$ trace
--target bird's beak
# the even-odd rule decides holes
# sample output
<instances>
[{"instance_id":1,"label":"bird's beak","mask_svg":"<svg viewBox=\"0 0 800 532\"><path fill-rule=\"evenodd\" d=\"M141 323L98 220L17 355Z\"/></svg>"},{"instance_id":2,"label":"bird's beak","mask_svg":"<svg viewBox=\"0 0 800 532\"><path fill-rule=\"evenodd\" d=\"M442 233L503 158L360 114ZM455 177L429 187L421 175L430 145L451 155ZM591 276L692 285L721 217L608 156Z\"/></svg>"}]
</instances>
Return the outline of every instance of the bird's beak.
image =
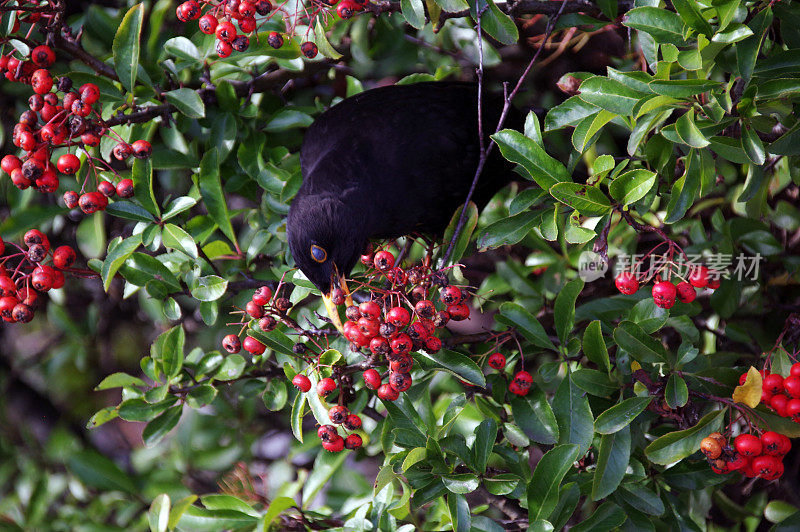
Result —
<instances>
[{"instance_id":1,"label":"bird's beak","mask_svg":"<svg viewBox=\"0 0 800 532\"><path fill-rule=\"evenodd\" d=\"M347 286L345 277L342 275L338 275L338 271L333 271L331 277L331 288L328 294L323 294L322 297L329 317L334 325L340 333L344 334L342 321L341 320L337 306L332 302L332 292L337 286L341 288L345 295L345 302L347 307L353 304L352 297Z\"/></svg>"}]
</instances>

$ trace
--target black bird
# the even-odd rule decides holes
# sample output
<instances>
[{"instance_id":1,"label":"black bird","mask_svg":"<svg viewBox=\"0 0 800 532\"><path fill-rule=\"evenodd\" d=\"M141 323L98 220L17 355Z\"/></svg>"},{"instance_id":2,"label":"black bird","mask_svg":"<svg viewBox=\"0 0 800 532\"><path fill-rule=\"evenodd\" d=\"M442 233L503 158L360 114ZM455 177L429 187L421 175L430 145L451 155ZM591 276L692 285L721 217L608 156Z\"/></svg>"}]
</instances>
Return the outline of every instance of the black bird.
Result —
<instances>
[{"instance_id":1,"label":"black bird","mask_svg":"<svg viewBox=\"0 0 800 532\"><path fill-rule=\"evenodd\" d=\"M330 299L331 292L353 268L370 238L395 238L412 233L442 234L457 207L464 203L478 164L480 152L477 112L477 85L473 83L449 82L427 82L418 84L389 86L366 91L346 99L320 115L307 131L300 152L303 182L289 210L287 224L289 247L298 266L322 293L329 313L337 327L341 323ZM513 167L495 148L487 161L472 199L482 208L496 192L511 180ZM502 98L483 93L483 131L486 138L495 130L502 110ZM521 114L512 107L505 126L520 130L523 120Z\"/></svg>"}]
</instances>

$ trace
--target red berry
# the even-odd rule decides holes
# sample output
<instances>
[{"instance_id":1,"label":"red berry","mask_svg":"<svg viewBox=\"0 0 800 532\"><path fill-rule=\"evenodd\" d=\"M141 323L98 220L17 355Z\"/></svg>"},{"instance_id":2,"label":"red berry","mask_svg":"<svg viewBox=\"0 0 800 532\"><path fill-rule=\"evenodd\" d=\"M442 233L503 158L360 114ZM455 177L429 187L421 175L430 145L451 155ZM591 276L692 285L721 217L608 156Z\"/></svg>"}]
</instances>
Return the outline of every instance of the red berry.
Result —
<instances>
[{"instance_id":1,"label":"red berry","mask_svg":"<svg viewBox=\"0 0 800 532\"><path fill-rule=\"evenodd\" d=\"M785 416L790 418L796 422L800 422L800 399L790 399L786 405Z\"/></svg>"},{"instance_id":2,"label":"red berry","mask_svg":"<svg viewBox=\"0 0 800 532\"><path fill-rule=\"evenodd\" d=\"M786 435L779 434L780 441L779 443L779 447L778 451L780 455L786 455L790 451L792 446L791 441Z\"/></svg>"},{"instance_id":3,"label":"red berry","mask_svg":"<svg viewBox=\"0 0 800 532\"><path fill-rule=\"evenodd\" d=\"M131 178L125 178L120 181L117 185L116 190L117 195L122 198L130 198L134 196L134 184Z\"/></svg>"},{"instance_id":4,"label":"red berry","mask_svg":"<svg viewBox=\"0 0 800 532\"><path fill-rule=\"evenodd\" d=\"M496 352L489 356L488 361L489 366L497 370L501 370L505 367L506 363L506 358L502 353Z\"/></svg>"},{"instance_id":5,"label":"red berry","mask_svg":"<svg viewBox=\"0 0 800 532\"><path fill-rule=\"evenodd\" d=\"M241 16L246 18L248 17L252 17L256 14L256 10L254 5L249 2L244 1L239 4L238 8L238 12Z\"/></svg>"},{"instance_id":6,"label":"red berry","mask_svg":"<svg viewBox=\"0 0 800 532\"><path fill-rule=\"evenodd\" d=\"M346 321L343 327L344 337L351 342L360 346L366 346L369 342L369 338L364 335L359 328L357 324L351 321Z\"/></svg>"},{"instance_id":7,"label":"red berry","mask_svg":"<svg viewBox=\"0 0 800 532\"><path fill-rule=\"evenodd\" d=\"M393 268L395 263L395 258L393 254L384 250L382 250L375 253L373 261L374 267L379 270L385 272ZM300 46L302 51L304 46L309 44L314 46L314 54L309 57L314 57L316 54L316 46L309 42L307 42ZM308 56L305 51L303 51L304 55Z\"/></svg>"},{"instance_id":8,"label":"red berry","mask_svg":"<svg viewBox=\"0 0 800 532\"><path fill-rule=\"evenodd\" d=\"M470 308L464 303L458 303L458 304L447 306L447 312L451 320L456 321L462 321L468 319L470 315Z\"/></svg>"},{"instance_id":9,"label":"red berry","mask_svg":"<svg viewBox=\"0 0 800 532\"><path fill-rule=\"evenodd\" d=\"M527 391L531 387L533 383L533 378L531 374L526 371L522 370L514 374L513 382L517 383L519 386Z\"/></svg>"},{"instance_id":10,"label":"red berry","mask_svg":"<svg viewBox=\"0 0 800 532\"><path fill-rule=\"evenodd\" d=\"M85 104L92 105L98 101L100 97L100 93L99 89L97 85L93 83L85 83L78 89L78 93L80 98Z\"/></svg>"},{"instance_id":11,"label":"red berry","mask_svg":"<svg viewBox=\"0 0 800 532\"><path fill-rule=\"evenodd\" d=\"M331 437L331 438L328 442L323 441L322 446L324 449L330 452L341 452L344 448L344 439L337 434L337 435Z\"/></svg>"},{"instance_id":12,"label":"red berry","mask_svg":"<svg viewBox=\"0 0 800 532\"><path fill-rule=\"evenodd\" d=\"M236 35L236 30L234 26L231 22L225 21L221 21L215 29L215 35L219 41L228 43L234 39Z\"/></svg>"},{"instance_id":13,"label":"red berry","mask_svg":"<svg viewBox=\"0 0 800 532\"><path fill-rule=\"evenodd\" d=\"M381 385L381 379L380 375L377 370L373 369L369 369L363 372L362 376L364 380L366 387L373 390L378 389Z\"/></svg>"},{"instance_id":14,"label":"red berry","mask_svg":"<svg viewBox=\"0 0 800 532\"><path fill-rule=\"evenodd\" d=\"M615 285L620 292L626 295L634 294L639 288L639 282L635 275L630 272L622 272L615 278Z\"/></svg>"},{"instance_id":15,"label":"red berry","mask_svg":"<svg viewBox=\"0 0 800 532\"><path fill-rule=\"evenodd\" d=\"M19 303L13 307L11 315L14 322L27 323L33 319L34 315L33 310L27 305L23 303Z\"/></svg>"},{"instance_id":16,"label":"red berry","mask_svg":"<svg viewBox=\"0 0 800 532\"><path fill-rule=\"evenodd\" d=\"M273 8L272 3L268 0L255 0L253 3L258 14L263 16L268 15Z\"/></svg>"},{"instance_id":17,"label":"red berry","mask_svg":"<svg viewBox=\"0 0 800 532\"><path fill-rule=\"evenodd\" d=\"M391 324L400 329L404 327L409 324L410 318L410 314L408 310L402 307L393 307L388 311L386 321Z\"/></svg>"},{"instance_id":18,"label":"red berry","mask_svg":"<svg viewBox=\"0 0 800 532\"><path fill-rule=\"evenodd\" d=\"M707 267L703 266L698 266L700 267L693 268L689 275L688 279L690 284L694 287L699 288L703 288L707 286L708 282L708 275L709 271Z\"/></svg>"},{"instance_id":19,"label":"red berry","mask_svg":"<svg viewBox=\"0 0 800 532\"><path fill-rule=\"evenodd\" d=\"M408 373L398 372L390 372L388 382L393 388L399 392L403 392L407 390L411 387L412 383L412 378Z\"/></svg>"},{"instance_id":20,"label":"red berry","mask_svg":"<svg viewBox=\"0 0 800 532\"><path fill-rule=\"evenodd\" d=\"M377 394L380 399L390 401L396 401L399 397L399 392L393 388L390 384L386 383L381 385L378 389Z\"/></svg>"},{"instance_id":21,"label":"red berry","mask_svg":"<svg viewBox=\"0 0 800 532\"><path fill-rule=\"evenodd\" d=\"M707 288L711 290L715 290L719 288L721 284L721 281L719 277L708 279Z\"/></svg>"},{"instance_id":22,"label":"red berry","mask_svg":"<svg viewBox=\"0 0 800 532\"><path fill-rule=\"evenodd\" d=\"M37 229L32 229L23 234L23 241L26 246L30 247L36 244L44 245L45 251L49 251L50 247L49 240L46 235Z\"/></svg>"},{"instance_id":23,"label":"red berry","mask_svg":"<svg viewBox=\"0 0 800 532\"><path fill-rule=\"evenodd\" d=\"M211 14L207 14L199 18L198 25L201 32L205 34L213 34L217 28L218 22L217 18Z\"/></svg>"},{"instance_id":24,"label":"red berry","mask_svg":"<svg viewBox=\"0 0 800 532\"><path fill-rule=\"evenodd\" d=\"M76 253L70 246L62 245L55 249L53 253L53 265L57 268L61 269L68 268L76 261Z\"/></svg>"},{"instance_id":25,"label":"red berry","mask_svg":"<svg viewBox=\"0 0 800 532\"><path fill-rule=\"evenodd\" d=\"M296 387L302 392L308 392L311 388L311 382L309 378L305 375L301 374L296 374L292 380L292 384Z\"/></svg>"},{"instance_id":26,"label":"red berry","mask_svg":"<svg viewBox=\"0 0 800 532\"><path fill-rule=\"evenodd\" d=\"M437 353L442 347L442 343L440 339L434 336L430 336L424 340L424 350L431 354Z\"/></svg>"},{"instance_id":27,"label":"red berry","mask_svg":"<svg viewBox=\"0 0 800 532\"><path fill-rule=\"evenodd\" d=\"M401 333L391 340L390 345L392 352L396 354L404 354L409 352L413 346L413 342L409 336L405 333Z\"/></svg>"},{"instance_id":28,"label":"red berry","mask_svg":"<svg viewBox=\"0 0 800 532\"><path fill-rule=\"evenodd\" d=\"M122 161L128 159L132 154L132 149L130 145L124 142L120 142L112 148L112 153L114 157L118 160Z\"/></svg>"},{"instance_id":29,"label":"red berry","mask_svg":"<svg viewBox=\"0 0 800 532\"><path fill-rule=\"evenodd\" d=\"M0 162L0 169L1 169L8 174L11 174L12 171L16 169L21 168L22 163L19 158L14 155L5 155Z\"/></svg>"},{"instance_id":30,"label":"red berry","mask_svg":"<svg viewBox=\"0 0 800 532\"><path fill-rule=\"evenodd\" d=\"M38 69L31 75L31 86L36 94L44 94L50 92L53 86L53 78L49 71L45 69Z\"/></svg>"},{"instance_id":31,"label":"red berry","mask_svg":"<svg viewBox=\"0 0 800 532\"><path fill-rule=\"evenodd\" d=\"M72 154L65 154L60 156L57 162L58 171L64 174L68 175L72 175L76 173L80 167L80 159L76 155Z\"/></svg>"},{"instance_id":32,"label":"red berry","mask_svg":"<svg viewBox=\"0 0 800 532\"><path fill-rule=\"evenodd\" d=\"M234 334L229 334L224 337L222 341L222 345L225 350L230 353L233 354L240 352L242 345L240 340L238 336Z\"/></svg>"},{"instance_id":33,"label":"red berry","mask_svg":"<svg viewBox=\"0 0 800 532\"><path fill-rule=\"evenodd\" d=\"M248 301L245 306L245 311L251 318L258 319L262 318L264 315L264 309L262 306L258 305L252 301Z\"/></svg>"},{"instance_id":34,"label":"red berry","mask_svg":"<svg viewBox=\"0 0 800 532\"><path fill-rule=\"evenodd\" d=\"M748 373L746 372L742 374L741 374L739 378L739 385L744 385L746 381Z\"/></svg>"},{"instance_id":35,"label":"red berry","mask_svg":"<svg viewBox=\"0 0 800 532\"><path fill-rule=\"evenodd\" d=\"M50 67L55 61L55 54L49 46L43 45L39 45L32 50L30 56L32 62L39 67L46 68Z\"/></svg>"},{"instance_id":36,"label":"red berry","mask_svg":"<svg viewBox=\"0 0 800 532\"><path fill-rule=\"evenodd\" d=\"M432 301L425 299L418 301L415 305L415 313L421 317L430 319L435 315L436 311L435 307Z\"/></svg>"},{"instance_id":37,"label":"red berry","mask_svg":"<svg viewBox=\"0 0 800 532\"><path fill-rule=\"evenodd\" d=\"M761 441L757 436L750 434L739 434L734 441L734 446L737 452L746 457L756 456L761 454L763 447Z\"/></svg>"},{"instance_id":38,"label":"red berry","mask_svg":"<svg viewBox=\"0 0 800 532\"><path fill-rule=\"evenodd\" d=\"M774 456L764 455L756 457L752 461L752 467L758 477L768 480L774 480L780 477L784 471L784 467L782 461Z\"/></svg>"},{"instance_id":39,"label":"red berry","mask_svg":"<svg viewBox=\"0 0 800 532\"><path fill-rule=\"evenodd\" d=\"M684 303L690 303L694 301L697 295L694 287L689 283L684 281L679 283L676 288L677 296L680 301Z\"/></svg>"},{"instance_id":40,"label":"red berry","mask_svg":"<svg viewBox=\"0 0 800 532\"><path fill-rule=\"evenodd\" d=\"M775 395L782 392L784 388L784 380L782 376L776 373L772 373L765 376L762 384L762 388L770 392L770 394Z\"/></svg>"},{"instance_id":41,"label":"red berry","mask_svg":"<svg viewBox=\"0 0 800 532\"><path fill-rule=\"evenodd\" d=\"M273 31L268 34L267 41L270 46L275 49L278 49L282 47L284 43L284 39L280 33Z\"/></svg>"},{"instance_id":42,"label":"red berry","mask_svg":"<svg viewBox=\"0 0 800 532\"><path fill-rule=\"evenodd\" d=\"M349 414L345 419L344 423L344 427L349 430L359 430L362 426L362 420L358 415L354 414Z\"/></svg>"},{"instance_id":43,"label":"red berry","mask_svg":"<svg viewBox=\"0 0 800 532\"><path fill-rule=\"evenodd\" d=\"M113 183L106 181L100 181L97 186L97 190L106 197L110 198L116 195L116 188Z\"/></svg>"},{"instance_id":44,"label":"red berry","mask_svg":"<svg viewBox=\"0 0 800 532\"><path fill-rule=\"evenodd\" d=\"M41 292L50 290L53 286L54 279L50 272L44 269L39 269L42 267L37 267L31 275L31 286L36 290Z\"/></svg>"},{"instance_id":45,"label":"red berry","mask_svg":"<svg viewBox=\"0 0 800 532\"><path fill-rule=\"evenodd\" d=\"M306 58L312 59L316 57L318 53L318 48L313 42L307 41L301 44L300 49L303 54ZM392 257L392 266L389 266L384 269L380 268L376 263L376 266L379 270L384 271L390 269L393 265L394 257Z\"/></svg>"},{"instance_id":46,"label":"red berry","mask_svg":"<svg viewBox=\"0 0 800 532\"><path fill-rule=\"evenodd\" d=\"M783 389L788 396L792 398L800 398L800 377L795 376L791 376L783 380Z\"/></svg>"},{"instance_id":47,"label":"red berry","mask_svg":"<svg viewBox=\"0 0 800 532\"><path fill-rule=\"evenodd\" d=\"M337 387L336 382L332 378L328 377L320 380L317 384L316 388L317 394L323 397L327 396L334 391Z\"/></svg>"},{"instance_id":48,"label":"red berry","mask_svg":"<svg viewBox=\"0 0 800 532\"><path fill-rule=\"evenodd\" d=\"M317 433L319 438L324 442L330 441L336 436L338 436L338 432L335 426L329 424L325 424L320 426Z\"/></svg>"},{"instance_id":49,"label":"red berry","mask_svg":"<svg viewBox=\"0 0 800 532\"><path fill-rule=\"evenodd\" d=\"M243 33L251 33L256 29L257 23L254 17L245 17L240 20L238 26ZM249 38L245 35L239 35L231 41L232 46L238 51L245 51L249 45Z\"/></svg>"},{"instance_id":50,"label":"red berry","mask_svg":"<svg viewBox=\"0 0 800 532\"><path fill-rule=\"evenodd\" d=\"M272 291L270 287L266 286L262 286L256 289L252 297L252 301L258 305L263 306L267 304L272 297Z\"/></svg>"},{"instance_id":51,"label":"red berry","mask_svg":"<svg viewBox=\"0 0 800 532\"><path fill-rule=\"evenodd\" d=\"M233 50L233 49L230 43L224 41L218 40L216 43L215 47L217 54L220 58L225 58L230 56Z\"/></svg>"},{"instance_id":52,"label":"red berry","mask_svg":"<svg viewBox=\"0 0 800 532\"><path fill-rule=\"evenodd\" d=\"M70 110L73 114L80 117L85 117L90 114L92 109L91 105L82 100L77 100L71 104Z\"/></svg>"},{"instance_id":53,"label":"red berry","mask_svg":"<svg viewBox=\"0 0 800 532\"><path fill-rule=\"evenodd\" d=\"M771 400L773 396L769 391L762 388L761 401L763 403L768 404Z\"/></svg>"},{"instance_id":54,"label":"red berry","mask_svg":"<svg viewBox=\"0 0 800 532\"><path fill-rule=\"evenodd\" d=\"M763 448L763 453L767 455L776 456L781 456L782 454L783 446L782 435L773 431L767 431L762 434L760 438Z\"/></svg>"},{"instance_id":55,"label":"red berry","mask_svg":"<svg viewBox=\"0 0 800 532\"><path fill-rule=\"evenodd\" d=\"M669 309L674 305L677 293L675 285L668 281L662 281L654 284L652 291L652 295L655 305L661 308Z\"/></svg>"},{"instance_id":56,"label":"red berry","mask_svg":"<svg viewBox=\"0 0 800 532\"><path fill-rule=\"evenodd\" d=\"M363 444L363 440L359 434L351 434L347 436L344 442L344 447L348 449L353 450L360 448Z\"/></svg>"},{"instance_id":57,"label":"red berry","mask_svg":"<svg viewBox=\"0 0 800 532\"><path fill-rule=\"evenodd\" d=\"M450 306L455 305L461 302L463 298L462 290L455 286L451 285L442 289L440 296L440 301L446 305Z\"/></svg>"},{"instance_id":58,"label":"red berry","mask_svg":"<svg viewBox=\"0 0 800 532\"><path fill-rule=\"evenodd\" d=\"M335 424L342 424L347 418L349 414L349 410L344 406L340 405L337 405L329 409L328 414L330 421Z\"/></svg>"},{"instance_id":59,"label":"red berry","mask_svg":"<svg viewBox=\"0 0 800 532\"><path fill-rule=\"evenodd\" d=\"M413 358L408 354L401 354L403 355L398 355L393 359L389 362L389 368L391 372L407 373L410 372L413 366Z\"/></svg>"},{"instance_id":60,"label":"red berry","mask_svg":"<svg viewBox=\"0 0 800 532\"><path fill-rule=\"evenodd\" d=\"M262 354L266 351L266 346L251 336L247 336L244 340L243 345L244 350L251 354L253 356L257 356Z\"/></svg>"},{"instance_id":61,"label":"red berry","mask_svg":"<svg viewBox=\"0 0 800 532\"><path fill-rule=\"evenodd\" d=\"M361 316L367 317L373 320L378 320L380 316L381 310L380 306L374 301L367 301L362 303L358 306L358 310Z\"/></svg>"},{"instance_id":62,"label":"red berry","mask_svg":"<svg viewBox=\"0 0 800 532\"><path fill-rule=\"evenodd\" d=\"M793 377L800 377L800 362L799 362L792 364L790 371L790 376Z\"/></svg>"},{"instance_id":63,"label":"red berry","mask_svg":"<svg viewBox=\"0 0 800 532\"><path fill-rule=\"evenodd\" d=\"M152 153L152 146L148 141L144 140L137 140L132 143L131 146L132 155L136 158L143 159L149 158Z\"/></svg>"},{"instance_id":64,"label":"red berry","mask_svg":"<svg viewBox=\"0 0 800 532\"><path fill-rule=\"evenodd\" d=\"M789 400L784 394L779 394L772 397L769 402L769 406L776 411L776 413L782 417L787 417L787 408Z\"/></svg>"}]
</instances>

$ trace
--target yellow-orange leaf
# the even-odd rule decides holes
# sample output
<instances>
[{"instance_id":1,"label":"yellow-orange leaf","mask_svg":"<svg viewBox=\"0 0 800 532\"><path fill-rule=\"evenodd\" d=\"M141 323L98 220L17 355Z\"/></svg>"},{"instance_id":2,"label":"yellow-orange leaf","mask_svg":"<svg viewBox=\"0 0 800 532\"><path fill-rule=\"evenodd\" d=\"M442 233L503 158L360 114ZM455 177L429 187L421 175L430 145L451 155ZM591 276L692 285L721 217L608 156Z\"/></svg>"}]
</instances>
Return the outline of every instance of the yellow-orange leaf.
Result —
<instances>
[{"instance_id":1,"label":"yellow-orange leaf","mask_svg":"<svg viewBox=\"0 0 800 532\"><path fill-rule=\"evenodd\" d=\"M745 404L753 409L760 403L762 394L762 376L757 369L751 366L748 371L745 383L736 387L732 396L733 401Z\"/></svg>"},{"instance_id":2,"label":"yellow-orange leaf","mask_svg":"<svg viewBox=\"0 0 800 532\"><path fill-rule=\"evenodd\" d=\"M635 360L631 362L631 371L633 372L643 368L641 366L637 361L636 361Z\"/></svg>"}]
</instances>

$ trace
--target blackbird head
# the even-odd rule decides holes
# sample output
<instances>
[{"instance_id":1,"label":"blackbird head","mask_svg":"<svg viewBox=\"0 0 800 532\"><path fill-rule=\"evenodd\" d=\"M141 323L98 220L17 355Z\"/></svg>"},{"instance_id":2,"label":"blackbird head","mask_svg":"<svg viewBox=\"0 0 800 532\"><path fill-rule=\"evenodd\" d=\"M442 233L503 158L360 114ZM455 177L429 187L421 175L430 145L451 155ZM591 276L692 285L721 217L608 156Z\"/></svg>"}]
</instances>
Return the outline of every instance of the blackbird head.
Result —
<instances>
[{"instance_id":1,"label":"blackbird head","mask_svg":"<svg viewBox=\"0 0 800 532\"><path fill-rule=\"evenodd\" d=\"M357 262L367 240L367 236L350 208L334 197L304 195L302 188L290 207L287 222L287 234L290 250L297 265L309 280L321 291L331 318L335 320L332 310L336 308L330 301L332 289L340 287L347 293L345 278Z\"/></svg>"}]
</instances>

